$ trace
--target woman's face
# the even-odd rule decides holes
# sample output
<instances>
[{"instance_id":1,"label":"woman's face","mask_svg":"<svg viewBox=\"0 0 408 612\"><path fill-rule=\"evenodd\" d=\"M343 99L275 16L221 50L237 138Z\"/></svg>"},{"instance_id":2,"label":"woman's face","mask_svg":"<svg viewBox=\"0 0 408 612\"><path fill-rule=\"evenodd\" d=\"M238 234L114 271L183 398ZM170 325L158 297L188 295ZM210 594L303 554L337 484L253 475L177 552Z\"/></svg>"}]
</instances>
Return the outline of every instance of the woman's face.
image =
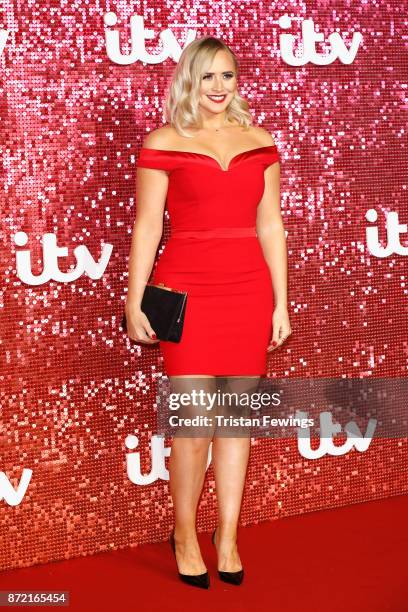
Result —
<instances>
[{"instance_id":1,"label":"woman's face","mask_svg":"<svg viewBox=\"0 0 408 612\"><path fill-rule=\"evenodd\" d=\"M199 104L202 110L215 114L224 112L233 98L237 88L237 77L232 59L228 53L223 50L218 50L208 71L204 73L201 79L200 95Z\"/></svg>"}]
</instances>

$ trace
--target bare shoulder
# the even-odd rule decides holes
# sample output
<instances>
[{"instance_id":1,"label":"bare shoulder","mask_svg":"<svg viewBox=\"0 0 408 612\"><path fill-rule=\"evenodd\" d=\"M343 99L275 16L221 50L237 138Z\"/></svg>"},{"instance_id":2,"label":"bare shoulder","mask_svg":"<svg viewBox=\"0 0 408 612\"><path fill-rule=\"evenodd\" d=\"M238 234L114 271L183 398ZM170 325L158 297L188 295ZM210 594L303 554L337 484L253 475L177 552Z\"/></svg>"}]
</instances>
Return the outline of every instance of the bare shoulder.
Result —
<instances>
[{"instance_id":1,"label":"bare shoulder","mask_svg":"<svg viewBox=\"0 0 408 612\"><path fill-rule=\"evenodd\" d=\"M263 128L258 126L251 126L251 128L252 132L259 143L259 146L270 146L275 144L274 138L270 132Z\"/></svg>"},{"instance_id":2,"label":"bare shoulder","mask_svg":"<svg viewBox=\"0 0 408 612\"><path fill-rule=\"evenodd\" d=\"M156 129L147 134L144 139L143 143L143 147L149 148L166 149L170 149L176 137L177 133L175 129L171 125L166 124L166 125Z\"/></svg>"}]
</instances>

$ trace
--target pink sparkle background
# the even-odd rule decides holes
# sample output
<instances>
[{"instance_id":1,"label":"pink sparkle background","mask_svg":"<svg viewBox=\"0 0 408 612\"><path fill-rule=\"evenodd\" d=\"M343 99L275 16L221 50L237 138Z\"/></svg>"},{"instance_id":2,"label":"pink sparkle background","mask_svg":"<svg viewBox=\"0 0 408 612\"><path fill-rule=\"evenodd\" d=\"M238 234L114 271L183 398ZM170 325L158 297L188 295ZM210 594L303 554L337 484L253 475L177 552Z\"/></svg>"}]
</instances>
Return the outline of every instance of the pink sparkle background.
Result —
<instances>
[{"instance_id":1,"label":"pink sparkle background","mask_svg":"<svg viewBox=\"0 0 408 612\"><path fill-rule=\"evenodd\" d=\"M1 469L16 490L24 468L34 471L26 494L17 507L0 500L0 568L7 569L161 540L168 536L173 518L168 483L160 480L146 486L132 485L127 476L125 439L130 433L138 436L143 471L150 471L149 441L155 430L155 385L165 375L159 349L132 344L119 329L127 283L127 261L135 212L135 164L145 133L163 123L163 95L176 62L170 57L158 63L114 64L106 55L104 14L113 7L90 1L12 3L5 0L0 27L10 32L0 58L1 242ZM115 5L123 53L130 53L130 16L137 13L156 36L145 45L151 55L163 50L158 34L169 27L182 48L189 30L222 38L240 58L239 93L249 101L255 122L273 133L281 158L282 213L288 234L289 264L289 306L293 333L289 341L269 358L269 377L363 377L406 378L407 369L407 259L402 255L374 258L367 249L365 212L372 207L378 212L381 243L386 246L385 213L398 211L400 223L407 223L406 52L403 24L407 6L400 2L358 5L341 2L213 2L121 2ZM254 440L241 518L241 525L399 494L407 491L407 439L374 439L366 453L350 452L344 456L307 460L300 455L295 440ZM61 272L76 264L72 249L84 243L96 261L105 242L114 247L103 277L94 281L85 274L68 284L52 280L37 286L26 285L17 275L15 233L26 231L34 275L43 270L41 241L44 233L55 233L58 245L68 247L69 257L58 259ZM325 67L309 63L299 67L290 66L281 58L279 17L287 13L293 19L290 31L301 54L301 21L310 17L327 41L316 45L320 55L329 52L328 34L338 31L349 47L354 31L364 36L353 63L346 65L337 59ZM213 473L210 465L199 510L198 529L206 532L217 523ZM161 247L168 237L168 217Z\"/></svg>"}]
</instances>

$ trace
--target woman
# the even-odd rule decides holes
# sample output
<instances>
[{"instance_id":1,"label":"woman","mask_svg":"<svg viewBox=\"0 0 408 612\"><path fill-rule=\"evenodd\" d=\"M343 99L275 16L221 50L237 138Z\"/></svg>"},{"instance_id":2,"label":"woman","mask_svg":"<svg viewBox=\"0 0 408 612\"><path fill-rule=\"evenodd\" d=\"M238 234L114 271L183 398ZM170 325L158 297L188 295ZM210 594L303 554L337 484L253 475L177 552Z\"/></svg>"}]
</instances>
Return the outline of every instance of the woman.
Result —
<instances>
[{"instance_id":1,"label":"woman","mask_svg":"<svg viewBox=\"0 0 408 612\"><path fill-rule=\"evenodd\" d=\"M280 211L280 179L279 156L272 136L262 128L253 126L248 104L239 94L237 88L238 65L235 55L222 41L208 36L194 41L185 48L174 73L166 103L166 125L150 133L144 140L137 166L137 212L130 251L128 296L125 310L129 337L144 344L156 344L154 330L140 307L145 286L149 279L163 228L163 215L166 199L173 232L160 258L152 282L188 293L183 331L180 343L159 342L172 390L184 392L199 388L213 392L221 382L233 391L253 390L266 370L268 353L279 347L291 333L287 304L287 252L284 228ZM218 555L218 572L221 579L232 584L241 584L244 572L237 548L237 529L250 447L250 436L214 436L214 427L202 435L174 436L169 464L170 486L175 515L175 526L170 538L181 579L194 586L209 588L209 576L200 551L196 530L196 513L205 475L209 446L212 441L212 460L216 484L219 518L213 539Z\"/></svg>"}]
</instances>

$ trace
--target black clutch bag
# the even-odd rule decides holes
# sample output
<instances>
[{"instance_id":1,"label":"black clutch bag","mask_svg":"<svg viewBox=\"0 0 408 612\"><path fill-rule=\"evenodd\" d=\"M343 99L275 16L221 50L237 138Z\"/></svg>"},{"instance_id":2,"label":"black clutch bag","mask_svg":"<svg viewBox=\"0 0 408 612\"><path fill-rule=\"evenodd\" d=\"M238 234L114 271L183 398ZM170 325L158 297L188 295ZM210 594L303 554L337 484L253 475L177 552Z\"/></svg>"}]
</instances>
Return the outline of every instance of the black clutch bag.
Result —
<instances>
[{"instance_id":1,"label":"black clutch bag","mask_svg":"<svg viewBox=\"0 0 408 612\"><path fill-rule=\"evenodd\" d=\"M147 284L145 288L141 304L141 309L146 315L158 339L168 341L179 342L182 335L187 298L187 292L177 291L160 283L157 285ZM126 315L124 315L121 324L122 328L127 331L126 319Z\"/></svg>"}]
</instances>

